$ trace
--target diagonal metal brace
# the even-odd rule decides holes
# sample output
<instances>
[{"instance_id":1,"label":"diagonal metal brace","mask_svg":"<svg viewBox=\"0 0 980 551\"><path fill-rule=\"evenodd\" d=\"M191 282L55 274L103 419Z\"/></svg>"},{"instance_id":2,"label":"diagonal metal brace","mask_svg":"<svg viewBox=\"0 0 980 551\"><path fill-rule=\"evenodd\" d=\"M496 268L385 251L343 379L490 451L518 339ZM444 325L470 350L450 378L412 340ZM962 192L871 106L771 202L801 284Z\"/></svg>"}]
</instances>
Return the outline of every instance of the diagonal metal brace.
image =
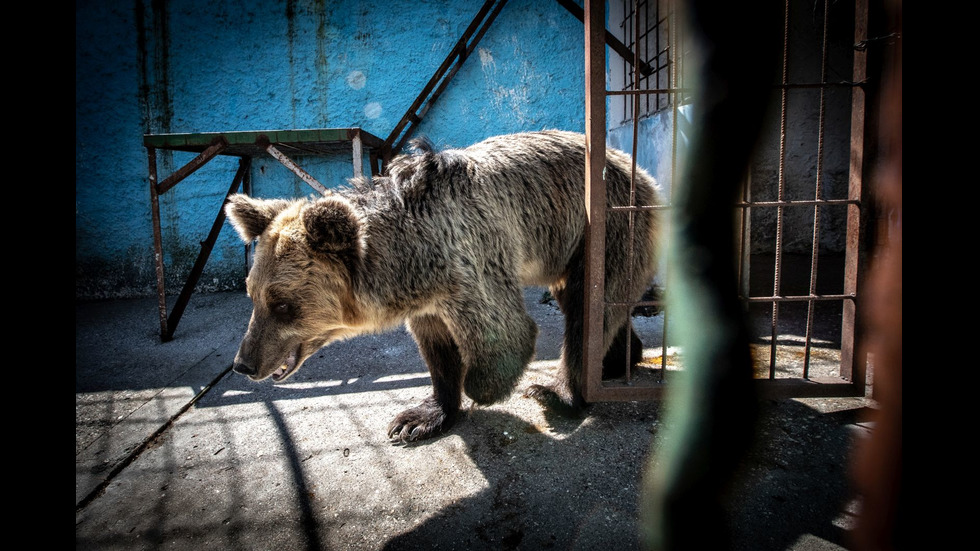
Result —
<instances>
[{"instance_id":1,"label":"diagonal metal brace","mask_svg":"<svg viewBox=\"0 0 980 551\"><path fill-rule=\"evenodd\" d=\"M245 179L251 164L251 158L244 157L239 160L239 167L228 190L217 214L207 238L200 243L201 250L176 301L173 309L167 319L166 329L162 335L163 342L171 340L181 317L188 303L216 242L226 217L225 206L232 194L236 193Z\"/></svg>"},{"instance_id":2,"label":"diagonal metal brace","mask_svg":"<svg viewBox=\"0 0 980 551\"><path fill-rule=\"evenodd\" d=\"M506 3L506 0L487 0L449 54L386 139L382 148L383 163L385 164L394 156L398 154L412 134L414 129L444 90L453 77L476 47L482 37L493 22Z\"/></svg>"},{"instance_id":3,"label":"diagonal metal brace","mask_svg":"<svg viewBox=\"0 0 980 551\"><path fill-rule=\"evenodd\" d=\"M222 152L228 146L228 142L222 137L217 137L212 142L210 146L189 162L157 185L157 194L163 194L196 171Z\"/></svg>"},{"instance_id":4,"label":"diagonal metal brace","mask_svg":"<svg viewBox=\"0 0 980 551\"><path fill-rule=\"evenodd\" d=\"M261 144L269 154L298 176L305 182L318 191L322 196L327 196L333 193L324 186L310 174L304 170L278 149L271 143Z\"/></svg>"},{"instance_id":5,"label":"diagonal metal brace","mask_svg":"<svg viewBox=\"0 0 980 551\"><path fill-rule=\"evenodd\" d=\"M607 30L605 32L605 42L628 63L633 64L635 60L635 54L612 33ZM584 10L571 0L557 0L557 2L580 21L584 23ZM655 71L649 64L642 60L636 60L638 68L643 76L648 76Z\"/></svg>"}]
</instances>

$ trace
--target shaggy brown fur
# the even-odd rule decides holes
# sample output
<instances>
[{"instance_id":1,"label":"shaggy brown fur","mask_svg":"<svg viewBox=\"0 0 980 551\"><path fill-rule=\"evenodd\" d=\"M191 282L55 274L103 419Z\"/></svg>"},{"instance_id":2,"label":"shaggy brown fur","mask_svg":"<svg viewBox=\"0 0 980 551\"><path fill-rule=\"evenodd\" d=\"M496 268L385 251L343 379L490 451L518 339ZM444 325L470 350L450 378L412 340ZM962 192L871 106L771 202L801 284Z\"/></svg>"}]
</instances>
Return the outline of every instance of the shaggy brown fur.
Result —
<instances>
[{"instance_id":1,"label":"shaggy brown fur","mask_svg":"<svg viewBox=\"0 0 980 551\"><path fill-rule=\"evenodd\" d=\"M232 223L246 243L258 238L254 265L246 283L255 310L235 362L235 370L255 379L285 380L317 349L339 339L407 324L430 370L434 394L417 407L401 412L389 426L389 437L402 440L425 438L453 424L464 392L478 404L494 403L509 396L534 354L537 327L524 308L522 285L549 285L567 319L560 372L553 386L529 388L528 395L578 408L584 406L581 389L585 211L584 190L584 135L558 130L495 137L465 149L436 152L426 142L416 142L417 152L394 159L384 177L352 181L352 187L315 201L256 200L240 194L232 198L226 210ZM634 273L627 273L628 215L607 216L606 292L609 300L634 300L642 294L655 272L656 212L644 211L634 214ZM629 205L631 159L610 149L605 174L609 205ZM606 308L607 364L624 363L627 308ZM639 170L635 203L654 204L658 201L653 179ZM641 346L634 334L632 358L639 359Z\"/></svg>"}]
</instances>

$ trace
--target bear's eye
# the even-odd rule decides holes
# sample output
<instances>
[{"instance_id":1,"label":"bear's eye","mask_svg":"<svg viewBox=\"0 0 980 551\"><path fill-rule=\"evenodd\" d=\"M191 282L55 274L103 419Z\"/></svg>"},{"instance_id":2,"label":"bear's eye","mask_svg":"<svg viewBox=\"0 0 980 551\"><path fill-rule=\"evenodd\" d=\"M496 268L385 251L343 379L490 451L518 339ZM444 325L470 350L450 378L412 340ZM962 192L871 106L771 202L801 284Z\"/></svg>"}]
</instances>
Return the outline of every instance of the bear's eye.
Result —
<instances>
[{"instance_id":1,"label":"bear's eye","mask_svg":"<svg viewBox=\"0 0 980 551\"><path fill-rule=\"evenodd\" d=\"M294 310L290 304L286 302L276 302L271 305L271 312L276 317L283 320L288 320L294 318Z\"/></svg>"}]
</instances>

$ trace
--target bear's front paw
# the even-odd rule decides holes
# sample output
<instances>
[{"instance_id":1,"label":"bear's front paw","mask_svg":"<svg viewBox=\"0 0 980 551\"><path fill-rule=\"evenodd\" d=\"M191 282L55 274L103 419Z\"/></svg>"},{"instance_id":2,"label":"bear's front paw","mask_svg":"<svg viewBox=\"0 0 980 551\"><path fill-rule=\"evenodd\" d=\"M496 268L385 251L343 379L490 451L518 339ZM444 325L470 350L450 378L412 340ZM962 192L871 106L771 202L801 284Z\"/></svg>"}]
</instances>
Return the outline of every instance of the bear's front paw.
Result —
<instances>
[{"instance_id":1,"label":"bear's front paw","mask_svg":"<svg viewBox=\"0 0 980 551\"><path fill-rule=\"evenodd\" d=\"M575 418L580 417L584 414L586 407L585 401L579 395L569 398L563 397L562 393L552 386L533 384L528 387L524 393L524 397L533 398L549 409L567 417Z\"/></svg>"},{"instance_id":2,"label":"bear's front paw","mask_svg":"<svg viewBox=\"0 0 980 551\"><path fill-rule=\"evenodd\" d=\"M388 438L394 441L408 442L426 439L443 430L450 428L455 421L456 412L447 412L431 397L422 402L419 406L402 411L388 426Z\"/></svg>"}]
</instances>

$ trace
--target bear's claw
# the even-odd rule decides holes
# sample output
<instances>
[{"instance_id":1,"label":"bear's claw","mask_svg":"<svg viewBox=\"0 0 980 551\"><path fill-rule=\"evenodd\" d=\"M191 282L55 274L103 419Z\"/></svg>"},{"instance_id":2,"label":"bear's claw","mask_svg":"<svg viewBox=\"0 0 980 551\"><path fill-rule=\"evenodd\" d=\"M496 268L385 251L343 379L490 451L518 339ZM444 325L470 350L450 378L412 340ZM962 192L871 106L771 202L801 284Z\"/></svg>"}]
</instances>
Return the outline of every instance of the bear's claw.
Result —
<instances>
[{"instance_id":1,"label":"bear's claw","mask_svg":"<svg viewBox=\"0 0 980 551\"><path fill-rule=\"evenodd\" d=\"M426 439L441 431L450 427L454 421L455 415L447 414L440 405L430 398L422 402L419 406L405 410L396 416L394 420L389 424L387 433L390 440L405 443Z\"/></svg>"},{"instance_id":2,"label":"bear's claw","mask_svg":"<svg viewBox=\"0 0 980 551\"><path fill-rule=\"evenodd\" d=\"M571 418L579 418L585 413L586 407L585 401L579 396L568 400L564 399L558 391L554 387L545 385L533 384L528 387L524 393L524 397L536 399L543 406L561 415Z\"/></svg>"}]
</instances>

